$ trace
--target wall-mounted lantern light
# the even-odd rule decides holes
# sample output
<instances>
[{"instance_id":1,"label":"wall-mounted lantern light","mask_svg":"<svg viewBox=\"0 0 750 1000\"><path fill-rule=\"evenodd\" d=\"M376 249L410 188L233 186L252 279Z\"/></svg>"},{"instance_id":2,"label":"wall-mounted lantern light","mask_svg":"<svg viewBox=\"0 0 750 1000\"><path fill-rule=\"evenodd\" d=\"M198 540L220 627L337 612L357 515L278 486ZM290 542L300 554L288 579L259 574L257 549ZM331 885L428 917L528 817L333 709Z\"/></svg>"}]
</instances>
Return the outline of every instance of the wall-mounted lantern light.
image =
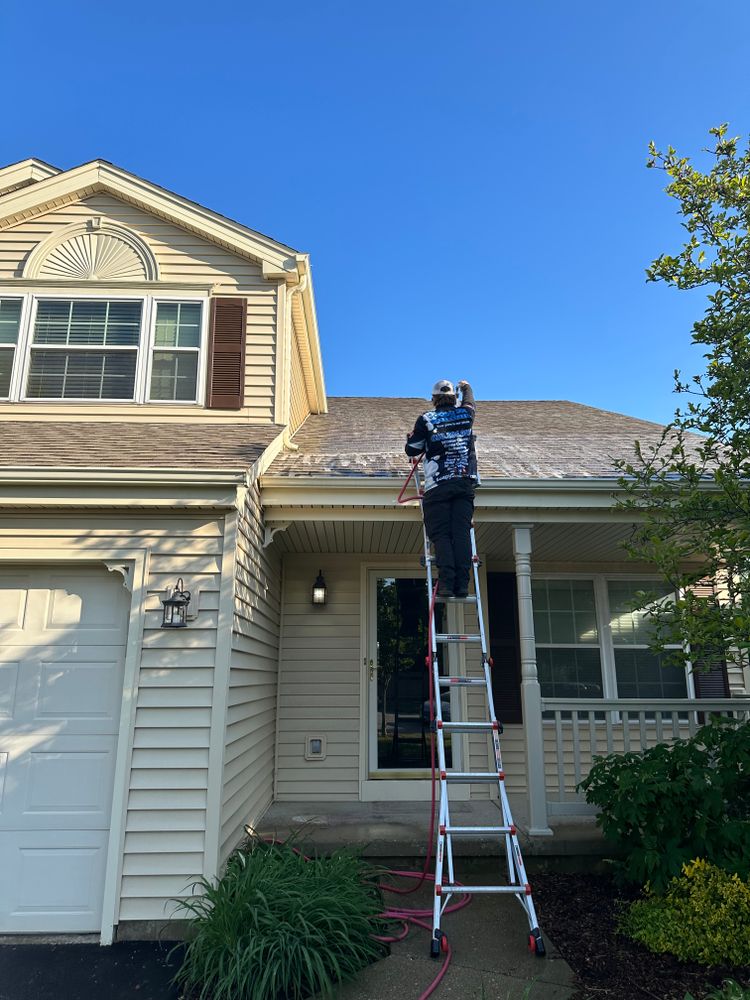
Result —
<instances>
[{"instance_id":1,"label":"wall-mounted lantern light","mask_svg":"<svg viewBox=\"0 0 750 1000\"><path fill-rule=\"evenodd\" d=\"M322 570L319 570L318 575L313 585L312 592L312 603L315 605L325 605L327 597L327 590L325 581L322 575Z\"/></svg>"},{"instance_id":2,"label":"wall-mounted lantern light","mask_svg":"<svg viewBox=\"0 0 750 1000\"><path fill-rule=\"evenodd\" d=\"M190 592L185 590L182 578L179 578L171 596L162 600L163 606L163 615L162 628L175 628L187 626L187 610L191 597Z\"/></svg>"}]
</instances>

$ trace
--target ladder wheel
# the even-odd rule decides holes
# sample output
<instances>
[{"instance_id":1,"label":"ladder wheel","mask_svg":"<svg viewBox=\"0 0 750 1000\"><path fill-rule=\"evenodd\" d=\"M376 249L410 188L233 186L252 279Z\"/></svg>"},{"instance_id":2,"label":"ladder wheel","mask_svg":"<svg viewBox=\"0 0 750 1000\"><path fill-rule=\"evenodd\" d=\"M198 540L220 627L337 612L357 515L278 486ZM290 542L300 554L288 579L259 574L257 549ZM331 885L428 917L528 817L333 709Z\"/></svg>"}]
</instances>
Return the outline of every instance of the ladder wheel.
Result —
<instances>
[{"instance_id":1,"label":"ladder wheel","mask_svg":"<svg viewBox=\"0 0 750 1000\"><path fill-rule=\"evenodd\" d=\"M535 928L529 935L529 951L533 953L540 958L544 957L546 953L545 947L541 933L539 929Z\"/></svg>"},{"instance_id":2,"label":"ladder wheel","mask_svg":"<svg viewBox=\"0 0 750 1000\"><path fill-rule=\"evenodd\" d=\"M446 934L442 933L440 941L440 948L443 953L447 953L449 949L448 939Z\"/></svg>"}]
</instances>

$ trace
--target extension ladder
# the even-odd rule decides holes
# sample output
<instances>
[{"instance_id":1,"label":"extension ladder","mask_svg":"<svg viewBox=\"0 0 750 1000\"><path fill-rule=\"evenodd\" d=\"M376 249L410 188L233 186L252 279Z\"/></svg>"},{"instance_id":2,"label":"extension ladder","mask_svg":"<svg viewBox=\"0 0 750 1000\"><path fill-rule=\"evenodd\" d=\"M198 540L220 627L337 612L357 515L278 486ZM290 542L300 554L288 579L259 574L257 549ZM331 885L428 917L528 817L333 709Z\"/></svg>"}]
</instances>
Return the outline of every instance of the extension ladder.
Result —
<instances>
[{"instance_id":1,"label":"extension ladder","mask_svg":"<svg viewBox=\"0 0 750 1000\"><path fill-rule=\"evenodd\" d=\"M453 894L502 893L515 895L523 907L529 923L528 948L539 957L545 956L545 947L538 924L532 896L506 791L500 744L501 725L497 718L493 700L491 674L492 660L488 653L480 586L479 569L474 523L470 529L474 593L464 598L442 598L437 596L437 585L433 578L434 559L423 518L423 537L429 611L429 653L425 662L431 672L430 695L431 724L437 743L437 773L440 791L435 868L431 956L437 957L447 949L447 939L441 928L442 916ZM507 884L470 886L456 881L453 851L453 838L496 836L503 837L507 864ZM502 822L492 826L459 826L451 824L449 789L453 784L489 783L498 787ZM446 734L485 733L491 737L490 771L482 772L459 772L447 769L445 739ZM486 721L456 721L451 713L450 721L443 720L441 690L455 687L482 689L486 697ZM440 675L439 648L454 644L473 644L481 646L482 676ZM478 634L437 633L435 619L435 607L438 602L450 605L475 605L479 630ZM418 470L419 459L413 463L412 472L417 490L416 499L422 500ZM447 864L447 882L443 877Z\"/></svg>"}]
</instances>

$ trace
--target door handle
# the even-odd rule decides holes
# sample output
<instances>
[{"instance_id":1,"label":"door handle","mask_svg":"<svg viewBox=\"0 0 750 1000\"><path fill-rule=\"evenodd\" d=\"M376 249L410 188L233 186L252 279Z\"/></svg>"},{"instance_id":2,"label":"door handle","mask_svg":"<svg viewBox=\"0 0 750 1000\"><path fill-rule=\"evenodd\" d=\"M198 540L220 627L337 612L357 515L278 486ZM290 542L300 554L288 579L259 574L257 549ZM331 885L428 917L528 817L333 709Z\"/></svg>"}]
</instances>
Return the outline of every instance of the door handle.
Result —
<instances>
[{"instance_id":1,"label":"door handle","mask_svg":"<svg viewBox=\"0 0 750 1000\"><path fill-rule=\"evenodd\" d=\"M371 657L369 660L369 680L372 681L374 680L375 672L375 667L374 662ZM366 656L363 661L366 668L368 666L368 661Z\"/></svg>"}]
</instances>

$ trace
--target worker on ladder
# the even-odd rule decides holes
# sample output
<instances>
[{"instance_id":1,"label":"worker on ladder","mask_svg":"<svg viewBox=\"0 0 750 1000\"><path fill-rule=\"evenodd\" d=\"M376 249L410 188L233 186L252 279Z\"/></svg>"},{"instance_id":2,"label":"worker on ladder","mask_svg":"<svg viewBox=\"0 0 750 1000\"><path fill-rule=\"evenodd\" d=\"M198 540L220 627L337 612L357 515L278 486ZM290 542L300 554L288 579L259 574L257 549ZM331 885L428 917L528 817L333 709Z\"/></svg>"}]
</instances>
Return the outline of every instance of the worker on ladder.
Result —
<instances>
[{"instance_id":1,"label":"worker on ladder","mask_svg":"<svg viewBox=\"0 0 750 1000\"><path fill-rule=\"evenodd\" d=\"M470 530L474 506L474 493L478 479L473 430L475 403L473 392L467 381L457 382L462 401L458 405L456 388L449 380L440 379L432 387L432 409L419 416L412 433L408 435L405 451L412 458L424 453L424 496L422 501L424 518L427 533L434 546L436 562L439 567L438 597L446 598L467 596L471 561Z\"/></svg>"}]
</instances>

